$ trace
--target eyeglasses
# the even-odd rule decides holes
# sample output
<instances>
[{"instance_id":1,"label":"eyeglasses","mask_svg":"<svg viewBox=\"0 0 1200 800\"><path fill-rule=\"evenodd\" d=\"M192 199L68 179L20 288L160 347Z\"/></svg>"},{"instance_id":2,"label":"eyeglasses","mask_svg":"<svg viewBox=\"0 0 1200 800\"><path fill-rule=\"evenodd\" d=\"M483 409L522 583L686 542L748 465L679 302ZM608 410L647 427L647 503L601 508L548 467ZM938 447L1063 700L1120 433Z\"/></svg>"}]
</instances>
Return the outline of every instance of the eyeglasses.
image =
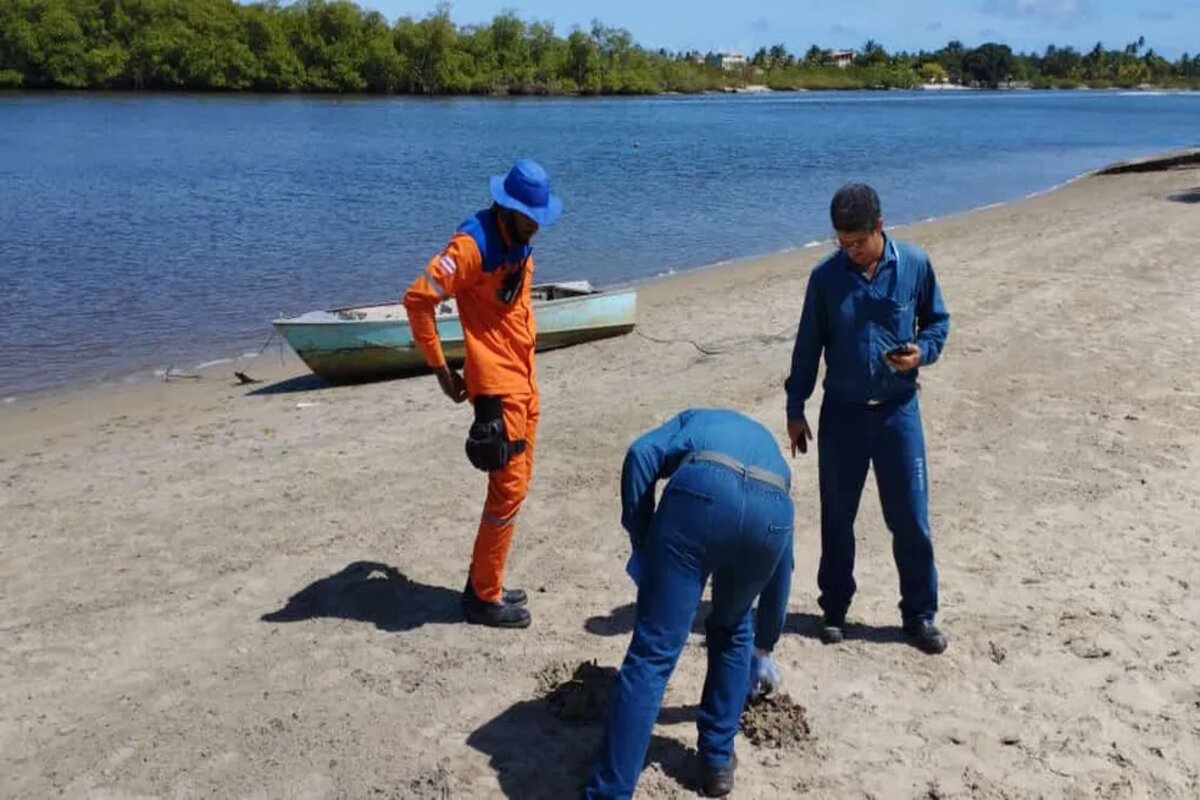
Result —
<instances>
[{"instance_id":1,"label":"eyeglasses","mask_svg":"<svg viewBox=\"0 0 1200 800\"><path fill-rule=\"evenodd\" d=\"M871 240L873 236L873 232L846 235L836 231L832 234L831 239L834 245L842 250L851 251L857 250L867 245Z\"/></svg>"}]
</instances>

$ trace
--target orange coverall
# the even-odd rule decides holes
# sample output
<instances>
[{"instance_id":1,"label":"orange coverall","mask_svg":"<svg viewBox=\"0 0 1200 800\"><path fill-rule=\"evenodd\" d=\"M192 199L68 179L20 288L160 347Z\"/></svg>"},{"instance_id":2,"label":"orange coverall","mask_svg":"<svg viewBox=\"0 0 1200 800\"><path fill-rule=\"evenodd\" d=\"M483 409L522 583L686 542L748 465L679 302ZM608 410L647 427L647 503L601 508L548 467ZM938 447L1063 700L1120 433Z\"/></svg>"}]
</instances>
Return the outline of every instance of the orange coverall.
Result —
<instances>
[{"instance_id":1,"label":"orange coverall","mask_svg":"<svg viewBox=\"0 0 1200 800\"><path fill-rule=\"evenodd\" d=\"M526 447L499 470L490 472L484 509L474 544L469 580L477 597L490 603L502 600L505 566L513 535L515 519L526 496L531 477L539 412L534 361L536 329L530 294L534 270L531 247L515 246L487 209L462 224L442 252L433 257L403 297L413 339L430 368L437 369L447 364L436 327L436 307L447 298L454 297L463 331L466 354L464 375L469 400L481 395L500 395L508 440L526 440Z\"/></svg>"}]
</instances>

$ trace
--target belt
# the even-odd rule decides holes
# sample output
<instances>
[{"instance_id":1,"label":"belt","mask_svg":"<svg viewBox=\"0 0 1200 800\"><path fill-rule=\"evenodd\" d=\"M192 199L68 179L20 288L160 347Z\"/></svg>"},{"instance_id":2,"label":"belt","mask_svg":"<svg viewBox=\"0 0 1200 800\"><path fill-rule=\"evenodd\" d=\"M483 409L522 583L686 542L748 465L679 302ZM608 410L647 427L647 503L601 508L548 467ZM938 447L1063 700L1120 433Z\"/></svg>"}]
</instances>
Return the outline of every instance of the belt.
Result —
<instances>
[{"instance_id":1,"label":"belt","mask_svg":"<svg viewBox=\"0 0 1200 800\"><path fill-rule=\"evenodd\" d=\"M790 489L790 480L771 471L751 466L746 466L736 459L716 451L699 451L691 453L685 461L704 461L719 464L742 474L752 479L767 483L787 493Z\"/></svg>"},{"instance_id":2,"label":"belt","mask_svg":"<svg viewBox=\"0 0 1200 800\"><path fill-rule=\"evenodd\" d=\"M906 392L902 392L885 399L870 399L866 401L866 405L872 407L884 404L892 401L904 396ZM913 391L917 392L921 389L919 382L914 382Z\"/></svg>"}]
</instances>

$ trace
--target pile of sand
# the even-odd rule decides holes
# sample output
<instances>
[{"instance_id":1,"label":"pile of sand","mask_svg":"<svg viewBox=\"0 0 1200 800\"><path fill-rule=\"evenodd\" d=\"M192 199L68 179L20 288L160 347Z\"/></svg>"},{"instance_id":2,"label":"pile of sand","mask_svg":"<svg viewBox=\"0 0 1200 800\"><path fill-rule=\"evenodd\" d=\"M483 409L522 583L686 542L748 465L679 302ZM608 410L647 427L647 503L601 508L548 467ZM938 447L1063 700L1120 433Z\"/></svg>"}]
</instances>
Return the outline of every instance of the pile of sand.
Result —
<instances>
[{"instance_id":1,"label":"pile of sand","mask_svg":"<svg viewBox=\"0 0 1200 800\"><path fill-rule=\"evenodd\" d=\"M561 720L581 724L599 723L605 720L611 689L617 675L617 669L613 667L601 667L594 660L580 663L572 669L568 663L556 663L540 671L537 676L540 689L552 713Z\"/></svg>"},{"instance_id":2,"label":"pile of sand","mask_svg":"<svg viewBox=\"0 0 1200 800\"><path fill-rule=\"evenodd\" d=\"M742 733L751 744L757 747L780 749L794 748L812 737L804 706L795 702L786 694L772 694L748 703L742 714L740 724Z\"/></svg>"}]
</instances>

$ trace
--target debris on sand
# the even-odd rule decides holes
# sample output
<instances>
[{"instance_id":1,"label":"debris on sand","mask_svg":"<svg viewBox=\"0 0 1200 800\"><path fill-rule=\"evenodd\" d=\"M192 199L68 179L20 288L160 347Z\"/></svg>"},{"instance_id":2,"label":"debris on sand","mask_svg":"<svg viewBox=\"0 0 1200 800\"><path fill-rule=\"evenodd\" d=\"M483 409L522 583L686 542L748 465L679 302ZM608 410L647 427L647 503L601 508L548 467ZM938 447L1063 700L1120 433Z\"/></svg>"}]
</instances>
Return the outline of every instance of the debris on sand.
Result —
<instances>
[{"instance_id":1,"label":"debris on sand","mask_svg":"<svg viewBox=\"0 0 1200 800\"><path fill-rule=\"evenodd\" d=\"M540 693L544 695L551 712L557 717L566 721L584 724L603 722L607 711L610 692L617 675L617 669L613 667L601 667L594 660L580 663L573 668L567 663L553 664L541 670L537 675Z\"/></svg>"},{"instance_id":2,"label":"debris on sand","mask_svg":"<svg viewBox=\"0 0 1200 800\"><path fill-rule=\"evenodd\" d=\"M792 700L788 694L772 694L748 703L742 714L740 724L741 732L753 746L780 749L792 748L811 738L811 732L806 717L806 709Z\"/></svg>"}]
</instances>

